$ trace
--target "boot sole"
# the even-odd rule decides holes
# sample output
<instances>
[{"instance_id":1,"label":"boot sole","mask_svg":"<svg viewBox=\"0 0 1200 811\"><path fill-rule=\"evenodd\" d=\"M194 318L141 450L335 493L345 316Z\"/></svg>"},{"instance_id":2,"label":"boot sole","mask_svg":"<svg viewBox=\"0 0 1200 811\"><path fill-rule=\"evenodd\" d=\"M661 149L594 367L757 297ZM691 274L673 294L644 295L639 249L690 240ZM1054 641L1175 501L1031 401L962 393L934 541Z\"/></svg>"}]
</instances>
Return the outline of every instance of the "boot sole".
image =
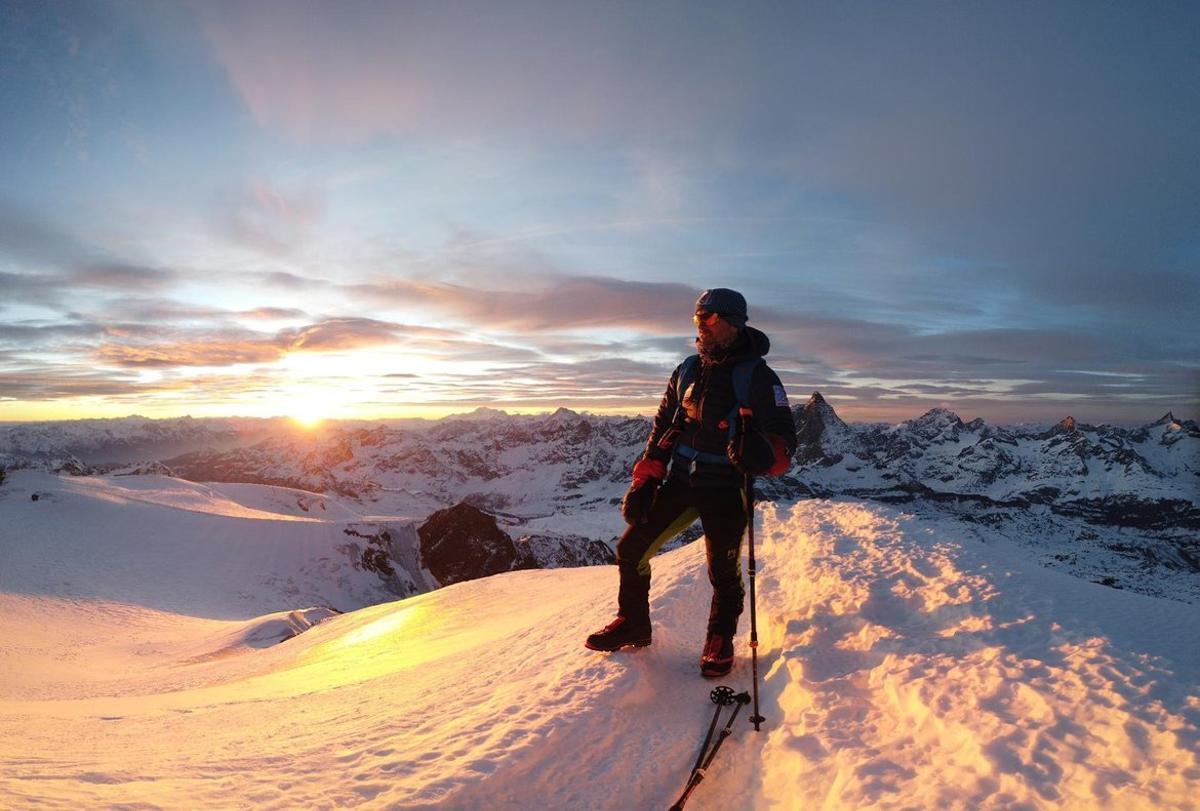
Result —
<instances>
[{"instance_id":1,"label":"boot sole","mask_svg":"<svg viewBox=\"0 0 1200 811\"><path fill-rule=\"evenodd\" d=\"M701 663L701 675L707 678L718 678L726 675L730 673L734 662L731 659L729 662L717 663Z\"/></svg>"},{"instance_id":2,"label":"boot sole","mask_svg":"<svg viewBox=\"0 0 1200 811\"><path fill-rule=\"evenodd\" d=\"M637 640L623 643L619 645L610 647L606 646L595 646L585 641L585 648L595 651L604 652L614 652L626 648L638 648L650 646L652 639L645 639L643 640Z\"/></svg>"}]
</instances>

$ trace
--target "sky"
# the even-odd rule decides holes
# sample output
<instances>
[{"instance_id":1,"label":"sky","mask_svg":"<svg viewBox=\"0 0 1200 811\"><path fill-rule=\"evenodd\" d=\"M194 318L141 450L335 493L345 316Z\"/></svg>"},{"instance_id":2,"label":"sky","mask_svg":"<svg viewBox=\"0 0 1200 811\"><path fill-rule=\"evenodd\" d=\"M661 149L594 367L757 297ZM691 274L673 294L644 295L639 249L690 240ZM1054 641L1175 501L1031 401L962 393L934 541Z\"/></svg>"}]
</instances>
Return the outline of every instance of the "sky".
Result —
<instances>
[{"instance_id":1,"label":"sky","mask_svg":"<svg viewBox=\"0 0 1200 811\"><path fill-rule=\"evenodd\" d=\"M730 3L4 2L0 18L0 421L143 415L290 415L301 419L435 416L487 406L528 413L564 407L599 413L652 413L676 364L693 350L692 303L703 288L732 287L747 295L751 324L771 337L770 361L796 404L819 390L846 420L903 420L936 406L999 423L1061 419L1125 423L1200 412L1200 74L1200 8L1191 3Z\"/></svg>"}]
</instances>

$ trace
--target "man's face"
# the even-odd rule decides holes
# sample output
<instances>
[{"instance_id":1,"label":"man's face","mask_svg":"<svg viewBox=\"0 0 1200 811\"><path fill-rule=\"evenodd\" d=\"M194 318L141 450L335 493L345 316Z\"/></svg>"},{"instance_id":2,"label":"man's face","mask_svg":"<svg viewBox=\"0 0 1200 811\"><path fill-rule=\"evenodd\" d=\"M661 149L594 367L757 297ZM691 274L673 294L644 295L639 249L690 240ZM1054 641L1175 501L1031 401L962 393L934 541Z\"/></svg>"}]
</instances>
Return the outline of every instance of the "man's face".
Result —
<instances>
[{"instance_id":1,"label":"man's face","mask_svg":"<svg viewBox=\"0 0 1200 811\"><path fill-rule=\"evenodd\" d=\"M693 320L697 330L697 339L706 346L715 347L727 345L735 339L738 333L738 328L722 317L714 313L697 312L694 316Z\"/></svg>"}]
</instances>

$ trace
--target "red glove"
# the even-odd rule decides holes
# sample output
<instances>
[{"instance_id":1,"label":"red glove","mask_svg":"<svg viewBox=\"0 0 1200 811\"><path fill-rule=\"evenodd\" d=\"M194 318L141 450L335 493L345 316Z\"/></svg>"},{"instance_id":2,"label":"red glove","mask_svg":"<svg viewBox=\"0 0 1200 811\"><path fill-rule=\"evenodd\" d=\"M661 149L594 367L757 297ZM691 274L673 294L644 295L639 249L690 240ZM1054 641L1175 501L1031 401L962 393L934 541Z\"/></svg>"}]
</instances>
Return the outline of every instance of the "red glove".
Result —
<instances>
[{"instance_id":1,"label":"red glove","mask_svg":"<svg viewBox=\"0 0 1200 811\"><path fill-rule=\"evenodd\" d=\"M667 472L666 465L660 460L648 458L642 458L634 465L632 473L632 487L636 488L641 486L649 480L656 480L660 483L666 478Z\"/></svg>"},{"instance_id":2,"label":"red glove","mask_svg":"<svg viewBox=\"0 0 1200 811\"><path fill-rule=\"evenodd\" d=\"M750 429L739 442L737 438L730 443L727 449L728 456L737 469L745 473L756 476L778 476L788 471L792 460L788 457L786 444L781 436L773 434L766 434Z\"/></svg>"},{"instance_id":3,"label":"red glove","mask_svg":"<svg viewBox=\"0 0 1200 811\"><path fill-rule=\"evenodd\" d=\"M785 440L781 437L775 434L766 434L767 438L770 442L773 448L774 454L774 463L765 473L766 476L778 476L787 472L790 468L792 460L787 453L787 448Z\"/></svg>"},{"instance_id":4,"label":"red glove","mask_svg":"<svg viewBox=\"0 0 1200 811\"><path fill-rule=\"evenodd\" d=\"M622 502L621 508L623 517L628 524L633 525L644 523L650 511L659 485L666 476L666 465L658 460L643 458L636 463L633 470L632 482Z\"/></svg>"}]
</instances>

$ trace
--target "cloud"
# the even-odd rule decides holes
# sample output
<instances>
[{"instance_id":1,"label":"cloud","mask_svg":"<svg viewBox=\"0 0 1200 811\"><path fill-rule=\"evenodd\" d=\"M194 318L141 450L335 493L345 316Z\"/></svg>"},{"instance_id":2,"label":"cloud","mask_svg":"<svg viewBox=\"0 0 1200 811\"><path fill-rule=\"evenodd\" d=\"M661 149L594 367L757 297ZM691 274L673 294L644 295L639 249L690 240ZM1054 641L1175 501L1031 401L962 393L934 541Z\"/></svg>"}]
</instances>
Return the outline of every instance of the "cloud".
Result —
<instances>
[{"instance_id":1,"label":"cloud","mask_svg":"<svg viewBox=\"0 0 1200 811\"><path fill-rule=\"evenodd\" d=\"M125 264L96 264L75 269L65 276L59 283L68 288L83 287L113 291L165 290L180 280L181 275L174 270Z\"/></svg>"},{"instance_id":2,"label":"cloud","mask_svg":"<svg viewBox=\"0 0 1200 811\"><path fill-rule=\"evenodd\" d=\"M273 363L292 353L344 352L391 344L412 343L418 347L450 345L469 349L471 344L461 344L462 334L453 331L363 318L334 318L301 327L285 329L269 334L234 328L215 331L143 324L109 325L104 330L109 339L95 348L93 354L98 362L123 367L164 369L178 367L216 367L255 363Z\"/></svg>"},{"instance_id":3,"label":"cloud","mask_svg":"<svg viewBox=\"0 0 1200 811\"><path fill-rule=\"evenodd\" d=\"M24 349L44 348L58 344L65 340L78 341L94 339L104 334L104 328L95 323L67 323L0 323L0 345L7 344L15 345Z\"/></svg>"},{"instance_id":4,"label":"cloud","mask_svg":"<svg viewBox=\"0 0 1200 811\"><path fill-rule=\"evenodd\" d=\"M312 187L283 189L278 185L259 179L219 203L216 216L219 228L238 243L270 256L288 256L304 246L324 217L326 206L324 195Z\"/></svg>"},{"instance_id":5,"label":"cloud","mask_svg":"<svg viewBox=\"0 0 1200 811\"><path fill-rule=\"evenodd\" d=\"M275 341L233 341L207 340L197 342L183 341L153 345L108 342L97 347L94 354L97 361L109 365L128 368L172 368L182 366L200 366L204 367L254 363L267 363L279 360L285 352Z\"/></svg>"},{"instance_id":6,"label":"cloud","mask_svg":"<svg viewBox=\"0 0 1200 811\"><path fill-rule=\"evenodd\" d=\"M232 272L227 275L232 279L244 283L258 286L269 285L290 291L312 293L330 289L333 285L327 280L305 276L285 271L263 271L259 272Z\"/></svg>"},{"instance_id":7,"label":"cloud","mask_svg":"<svg viewBox=\"0 0 1200 811\"><path fill-rule=\"evenodd\" d=\"M450 334L439 330L407 327L403 325L363 318L342 318L328 320L299 329L281 332L278 339L281 349L292 352L306 351L315 352L353 349L397 342L403 334L439 335Z\"/></svg>"},{"instance_id":8,"label":"cloud","mask_svg":"<svg viewBox=\"0 0 1200 811\"><path fill-rule=\"evenodd\" d=\"M4 295L6 305L19 304L27 304L51 308L58 307L62 299L58 289L46 283L46 277L40 274L28 273L12 273L0 271L0 293Z\"/></svg>"},{"instance_id":9,"label":"cloud","mask_svg":"<svg viewBox=\"0 0 1200 811\"><path fill-rule=\"evenodd\" d=\"M482 329L528 332L626 327L656 333L677 329L679 323L687 323L698 291L682 284L628 281L596 276L543 275L524 280L509 279L517 284L505 288L483 287L402 279L347 285L345 289L362 301L386 301L396 305L436 309L463 323ZM678 314L674 324L664 321L664 313Z\"/></svg>"},{"instance_id":10,"label":"cloud","mask_svg":"<svg viewBox=\"0 0 1200 811\"><path fill-rule=\"evenodd\" d=\"M308 318L306 311L293 308L267 307L259 307L249 310L241 310L234 313L237 317L255 320L280 320Z\"/></svg>"},{"instance_id":11,"label":"cloud","mask_svg":"<svg viewBox=\"0 0 1200 811\"><path fill-rule=\"evenodd\" d=\"M92 251L67 231L56 224L21 209L4 200L0 200L0 255L14 261L19 265L35 271L81 264L91 258Z\"/></svg>"},{"instance_id":12,"label":"cloud","mask_svg":"<svg viewBox=\"0 0 1200 811\"><path fill-rule=\"evenodd\" d=\"M40 364L36 370L11 371L0 369L0 400L35 401L80 397L121 397L143 391L135 375L89 369L60 364Z\"/></svg>"}]
</instances>

